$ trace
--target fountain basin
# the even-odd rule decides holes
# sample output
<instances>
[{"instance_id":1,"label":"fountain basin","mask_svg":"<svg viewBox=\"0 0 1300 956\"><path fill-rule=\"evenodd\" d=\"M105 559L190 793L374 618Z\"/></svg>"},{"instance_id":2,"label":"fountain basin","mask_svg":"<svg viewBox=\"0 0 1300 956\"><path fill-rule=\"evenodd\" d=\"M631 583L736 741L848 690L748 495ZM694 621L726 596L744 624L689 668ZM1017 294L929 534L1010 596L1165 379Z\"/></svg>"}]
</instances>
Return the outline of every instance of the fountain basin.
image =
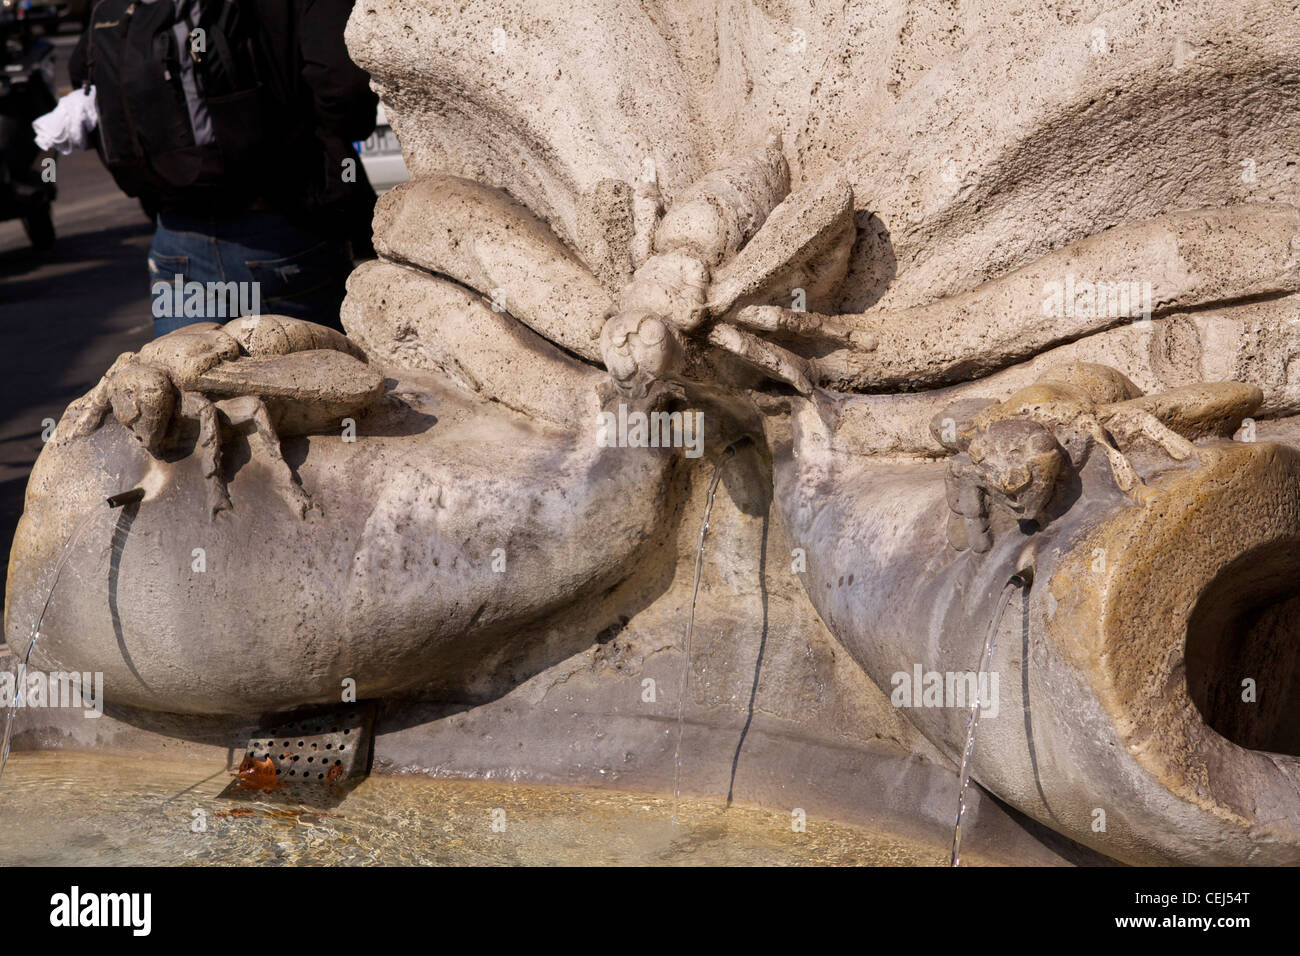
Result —
<instances>
[{"instance_id":1,"label":"fountain basin","mask_svg":"<svg viewBox=\"0 0 1300 956\"><path fill-rule=\"evenodd\" d=\"M547 787L502 781L435 780L421 777L370 777L336 810L231 803L217 797L230 775L220 763L68 752L15 755L0 794L0 865L138 866L143 865L334 865L477 866L489 865L654 866L788 865L936 866L945 860L942 841L815 817L802 832L792 829L788 812L689 799L680 806L677 826L671 822L671 801L662 796L615 790ZM994 862L975 853L974 864Z\"/></svg>"}]
</instances>

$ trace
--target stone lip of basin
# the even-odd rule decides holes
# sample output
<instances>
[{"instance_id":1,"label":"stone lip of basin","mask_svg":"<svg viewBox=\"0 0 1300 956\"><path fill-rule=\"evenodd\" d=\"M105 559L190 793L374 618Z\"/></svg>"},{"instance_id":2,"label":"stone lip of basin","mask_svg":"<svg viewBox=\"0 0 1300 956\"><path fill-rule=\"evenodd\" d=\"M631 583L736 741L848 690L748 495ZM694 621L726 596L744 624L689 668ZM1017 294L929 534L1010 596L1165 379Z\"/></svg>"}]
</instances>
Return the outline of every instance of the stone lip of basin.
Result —
<instances>
[{"instance_id":1,"label":"stone lip of basin","mask_svg":"<svg viewBox=\"0 0 1300 956\"><path fill-rule=\"evenodd\" d=\"M776 449L776 501L794 540L809 546L808 591L827 625L883 691L893 691L897 673L975 671L999 592L1015 570L1030 563L1036 570L1027 605L1014 593L1000 624L992 670L998 677L998 714L981 719L972 774L981 785L1042 823L1114 858L1133 863L1272 864L1300 862L1300 773L1296 757L1235 744L1214 728L1257 744L1284 746L1285 713L1261 712L1268 727L1244 718L1228 705L1242 689L1234 662L1248 662L1264 700L1284 705L1295 663L1293 616L1294 604L1298 576L1268 564L1300 542L1300 452L1286 445L1218 443L1198 448L1199 461L1154 472L1149 461L1139 465L1161 496L1142 509L1118 494L1099 455L1088 462L1073 506L1038 534L1003 529L986 555L954 551L945 543L944 465L851 463L826 456L815 415L799 414L792 443ZM965 743L967 710L957 706L916 706L903 712L941 751L958 760ZM817 493L832 479L838 494Z\"/></svg>"},{"instance_id":2,"label":"stone lip of basin","mask_svg":"<svg viewBox=\"0 0 1300 956\"><path fill-rule=\"evenodd\" d=\"M278 477L237 438L225 450L233 510L209 520L199 463L192 454L167 463L154 460L113 420L90 437L47 445L34 468L11 556L4 631L14 651L24 653L64 542L82 516L100 508L107 512L88 526L64 567L31 666L104 673L106 698L115 703L178 713L249 714L340 700L350 678L360 699L440 683L461 692L489 683L502 665L524 674L581 648L550 645L546 634L525 626L590 596L598 596L626 577L650 543L673 458L663 449L598 448L592 433L529 424L511 412L449 392L421 373L402 373L376 411L358 421L355 443L329 434L283 441L284 454L319 508L300 520L285 499ZM142 504L108 513L104 497L141 484L150 491Z\"/></svg>"}]
</instances>

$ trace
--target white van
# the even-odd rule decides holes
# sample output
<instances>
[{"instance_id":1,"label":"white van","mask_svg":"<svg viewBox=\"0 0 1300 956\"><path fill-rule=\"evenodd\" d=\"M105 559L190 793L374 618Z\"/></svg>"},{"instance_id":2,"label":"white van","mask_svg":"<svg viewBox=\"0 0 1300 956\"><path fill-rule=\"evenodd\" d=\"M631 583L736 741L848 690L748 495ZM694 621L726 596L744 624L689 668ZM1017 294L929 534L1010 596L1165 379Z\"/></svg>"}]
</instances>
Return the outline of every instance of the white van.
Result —
<instances>
[{"instance_id":1,"label":"white van","mask_svg":"<svg viewBox=\"0 0 1300 956\"><path fill-rule=\"evenodd\" d=\"M400 145L387 120L383 104L379 103L377 113L377 124L374 133L365 140L354 144L361 159L367 176L376 192L381 194L395 186L408 180L410 176L401 153Z\"/></svg>"}]
</instances>

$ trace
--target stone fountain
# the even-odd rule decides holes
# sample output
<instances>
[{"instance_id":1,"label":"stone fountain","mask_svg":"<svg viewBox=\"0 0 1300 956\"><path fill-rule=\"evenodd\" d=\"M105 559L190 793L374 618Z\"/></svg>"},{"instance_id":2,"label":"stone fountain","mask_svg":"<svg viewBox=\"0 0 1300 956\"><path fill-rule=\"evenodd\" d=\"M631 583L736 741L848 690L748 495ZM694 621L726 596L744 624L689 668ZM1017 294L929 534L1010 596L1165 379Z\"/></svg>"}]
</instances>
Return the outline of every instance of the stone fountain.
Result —
<instances>
[{"instance_id":1,"label":"stone fountain","mask_svg":"<svg viewBox=\"0 0 1300 956\"><path fill-rule=\"evenodd\" d=\"M347 29L353 57L372 74L414 177L379 202L373 260L351 274L342 337L274 315L185 329L119 360L92 393L71 405L33 470L10 564L4 633L22 656L59 552L76 522L111 493L140 486L145 501L93 527L70 556L32 664L103 673L109 716L93 722L51 711L25 714L15 746L233 752L263 715L378 700L374 769L663 791L671 785L677 680L688 665L682 784L689 792L931 832L951 826L968 712L960 699L991 626L998 636L973 764L975 833L1008 862L1298 863L1300 855L1300 182L1298 23L1283 3L1017 5L989 0L952 7L759 0L556 4L359 0ZM720 469L690 662L681 653L706 483ZM995 621L997 598L1015 574L1029 581Z\"/></svg>"}]
</instances>

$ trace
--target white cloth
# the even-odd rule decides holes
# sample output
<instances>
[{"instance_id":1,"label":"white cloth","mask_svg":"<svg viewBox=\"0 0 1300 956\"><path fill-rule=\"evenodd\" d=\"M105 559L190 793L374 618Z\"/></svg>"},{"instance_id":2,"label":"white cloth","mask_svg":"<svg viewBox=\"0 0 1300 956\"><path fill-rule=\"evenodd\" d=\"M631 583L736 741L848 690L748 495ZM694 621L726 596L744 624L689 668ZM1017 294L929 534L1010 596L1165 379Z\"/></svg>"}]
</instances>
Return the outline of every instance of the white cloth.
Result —
<instances>
[{"instance_id":1,"label":"white cloth","mask_svg":"<svg viewBox=\"0 0 1300 956\"><path fill-rule=\"evenodd\" d=\"M93 85L88 92L79 88L61 98L54 110L34 120L32 124L38 147L43 150L53 148L66 155L75 149L86 149L90 144L90 135L99 123L95 102L95 91Z\"/></svg>"}]
</instances>

